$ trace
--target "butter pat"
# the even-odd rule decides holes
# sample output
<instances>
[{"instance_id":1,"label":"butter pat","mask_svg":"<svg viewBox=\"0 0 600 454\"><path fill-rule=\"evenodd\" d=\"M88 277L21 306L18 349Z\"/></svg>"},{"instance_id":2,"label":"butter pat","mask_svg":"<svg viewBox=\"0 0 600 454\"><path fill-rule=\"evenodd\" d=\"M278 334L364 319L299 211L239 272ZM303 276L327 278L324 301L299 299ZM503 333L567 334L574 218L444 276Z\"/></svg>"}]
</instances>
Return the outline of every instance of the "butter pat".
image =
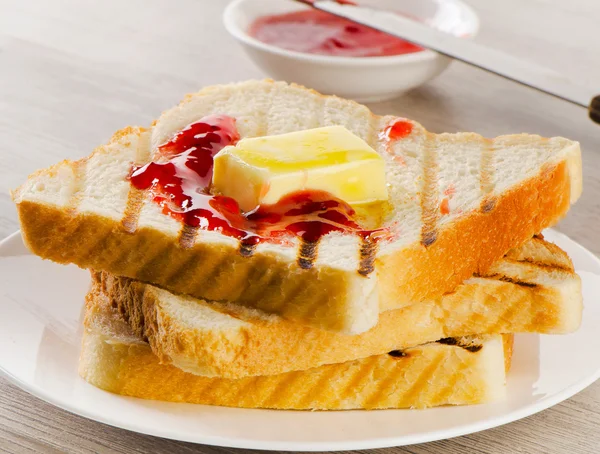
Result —
<instances>
[{"instance_id":1,"label":"butter pat","mask_svg":"<svg viewBox=\"0 0 600 454\"><path fill-rule=\"evenodd\" d=\"M366 142L341 126L332 126L279 135L242 139L236 145L223 148L214 158L213 187L214 191L235 199L243 211L250 211L260 205L273 204L289 193L304 190L323 190L352 205L364 204L387 199L384 160Z\"/></svg>"}]
</instances>

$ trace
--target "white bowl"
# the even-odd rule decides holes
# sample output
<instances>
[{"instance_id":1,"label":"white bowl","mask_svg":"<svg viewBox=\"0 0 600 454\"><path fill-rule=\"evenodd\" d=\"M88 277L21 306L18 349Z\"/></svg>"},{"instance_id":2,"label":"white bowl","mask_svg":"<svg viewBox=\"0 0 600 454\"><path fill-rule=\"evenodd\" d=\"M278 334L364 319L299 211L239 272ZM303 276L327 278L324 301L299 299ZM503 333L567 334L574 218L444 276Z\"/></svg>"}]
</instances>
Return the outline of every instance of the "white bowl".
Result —
<instances>
[{"instance_id":1,"label":"white bowl","mask_svg":"<svg viewBox=\"0 0 600 454\"><path fill-rule=\"evenodd\" d=\"M393 98L436 77L449 65L451 59L429 50L409 54L377 57L345 57L308 54L288 50L264 43L250 36L247 31L252 22L262 16L289 12L309 8L291 0L233 0L224 11L224 24L229 33L238 40L255 63L270 76L276 79L300 84L326 94L332 94L365 102L373 102ZM360 4L399 12L441 30L463 37L472 37L478 32L479 22L477 16L471 8L459 0L361 0Z\"/></svg>"}]
</instances>

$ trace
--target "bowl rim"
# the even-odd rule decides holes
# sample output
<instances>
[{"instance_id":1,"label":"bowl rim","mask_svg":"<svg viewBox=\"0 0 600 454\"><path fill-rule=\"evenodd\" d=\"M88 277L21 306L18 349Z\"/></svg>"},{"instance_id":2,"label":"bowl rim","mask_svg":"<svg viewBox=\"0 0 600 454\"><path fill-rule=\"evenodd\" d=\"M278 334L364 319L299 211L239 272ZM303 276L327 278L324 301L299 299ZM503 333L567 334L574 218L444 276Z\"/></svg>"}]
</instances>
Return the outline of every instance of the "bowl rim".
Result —
<instances>
[{"instance_id":1,"label":"bowl rim","mask_svg":"<svg viewBox=\"0 0 600 454\"><path fill-rule=\"evenodd\" d=\"M436 52L428 49L421 51L405 54L385 56L357 57L331 56L305 53L286 49L265 43L253 37L238 25L233 16L243 3L253 0L232 0L223 11L223 23L227 31L235 38L242 43L281 57L308 62L328 64L334 66L369 66L392 65L400 63L408 63L429 61L442 56ZM471 39L477 35L480 25L479 17L473 8L461 0L437 0L456 4L469 13L473 30L469 36L464 38Z\"/></svg>"}]
</instances>

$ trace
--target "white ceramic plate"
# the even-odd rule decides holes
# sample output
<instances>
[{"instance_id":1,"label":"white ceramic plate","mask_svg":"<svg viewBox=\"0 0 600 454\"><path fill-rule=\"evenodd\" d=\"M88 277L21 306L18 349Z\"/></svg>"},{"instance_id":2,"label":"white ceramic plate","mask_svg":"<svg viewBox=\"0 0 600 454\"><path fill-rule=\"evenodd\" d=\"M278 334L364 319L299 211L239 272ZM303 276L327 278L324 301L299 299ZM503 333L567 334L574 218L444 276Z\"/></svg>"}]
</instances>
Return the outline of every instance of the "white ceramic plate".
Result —
<instances>
[{"instance_id":1,"label":"white ceramic plate","mask_svg":"<svg viewBox=\"0 0 600 454\"><path fill-rule=\"evenodd\" d=\"M114 395L95 388L78 377L77 372L83 298L88 285L88 273L73 266L60 266L33 256L24 248L19 232L0 243L0 370L27 391L63 409L108 424L143 433L180 440L222 446L276 450L320 451L377 448L426 442L472 433L520 419L556 404L585 388L600 376L600 337L597 330L600 325L600 260L564 235L549 231L545 236L570 254L583 281L585 309L583 325L577 333L565 336L518 335L516 339L514 360L508 383L508 397L506 401L492 404L463 407L447 407L424 410L397 410L329 412L299 412L238 409L148 401Z\"/></svg>"}]
</instances>

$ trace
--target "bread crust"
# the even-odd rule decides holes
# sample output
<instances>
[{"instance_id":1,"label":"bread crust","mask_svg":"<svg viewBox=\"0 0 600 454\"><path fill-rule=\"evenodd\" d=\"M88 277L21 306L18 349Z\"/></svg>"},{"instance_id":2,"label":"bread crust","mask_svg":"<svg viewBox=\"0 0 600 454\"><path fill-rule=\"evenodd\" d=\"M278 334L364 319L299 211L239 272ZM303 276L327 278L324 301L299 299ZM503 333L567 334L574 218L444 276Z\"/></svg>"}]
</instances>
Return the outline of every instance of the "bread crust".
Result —
<instances>
[{"instance_id":1,"label":"bread crust","mask_svg":"<svg viewBox=\"0 0 600 454\"><path fill-rule=\"evenodd\" d=\"M571 185L567 161L543 170L540 174L496 199L495 208L490 212L477 212L456 221L448 228L439 230L436 241L428 247L416 244L400 253L379 257L376 262L381 307L382 311L396 308L400 305L431 298L450 291L473 274L485 274L493 263L505 255L510 249L521 245L545 228L553 225L565 215L570 207Z\"/></svg>"},{"instance_id":2,"label":"bread crust","mask_svg":"<svg viewBox=\"0 0 600 454\"><path fill-rule=\"evenodd\" d=\"M534 239L513 254L522 260L504 259L493 264L490 276L469 279L450 293L437 298L380 314L379 323L369 331L353 336L321 330L273 316L269 316L231 304L210 303L176 296L153 286L103 272L92 272L93 287L89 298L105 299L123 316L137 336L146 339L160 360L199 375L237 378L249 375L271 375L353 360L429 342L445 337L460 337L474 333L497 334L512 332L565 333L578 329L582 310L581 281L571 268L562 266L570 263L563 250L546 247L546 242ZM186 305L202 308L236 321L225 328L206 322L194 324L190 321L197 316L193 309L183 314L177 310ZM547 260L548 250L559 257L554 260Z\"/></svg>"},{"instance_id":3,"label":"bread crust","mask_svg":"<svg viewBox=\"0 0 600 454\"><path fill-rule=\"evenodd\" d=\"M89 300L79 366L79 374L91 384L107 391L123 395L148 399L235 407L306 410L329 410L407 408L422 408L443 405L460 405L481 403L499 399L504 395L505 370L511 365L513 335L479 336L463 340L472 348L466 349L459 345L432 343L411 348L391 355L385 354L355 361L273 376L252 377L233 379L200 377L183 371L171 365L161 364L147 343L142 342L121 326L122 322L113 315L102 314L102 302Z\"/></svg>"},{"instance_id":4,"label":"bread crust","mask_svg":"<svg viewBox=\"0 0 600 454\"><path fill-rule=\"evenodd\" d=\"M353 270L339 268L322 263L308 270L300 268L294 260L266 252L243 258L236 247L202 242L201 238L190 248L182 248L175 236L150 228L139 228L133 233L119 220L88 212L79 212L76 205L67 207L31 200L21 187L14 194L25 242L36 255L61 263L74 263L83 268L92 268L154 284L173 292L216 301L229 301L282 316L289 320L332 331L353 334L364 332L376 323L379 311L394 309L449 292L474 273L483 273L510 248L520 245L534 234L555 223L564 215L581 190L581 166L578 144L564 140L564 146L573 148L562 162L541 169L539 174L496 197L493 209L484 212L476 210L436 229L435 241L426 246L418 242L390 253L380 253L375 260L374 273L366 277ZM332 109L349 110L361 115L361 121L377 126L388 117L376 117L364 107L352 102L319 95L315 92L291 85L303 95L317 96L323 105L329 101L337 103ZM148 131L140 128L126 128L114 135L110 143L126 146ZM215 94L232 87L209 87L187 98L174 110L187 108L201 97ZM291 89L288 85L267 81L255 85L265 86L274 91ZM30 176L30 182L45 174L57 173L58 165ZM76 168L85 166L86 159L64 164ZM480 140L479 135L462 135L460 140ZM413 128L428 136L421 126L412 122ZM518 136L505 136L505 141L518 140ZM547 139L535 136L532 140L542 142ZM103 152L106 147L100 147L95 153Z\"/></svg>"}]
</instances>

